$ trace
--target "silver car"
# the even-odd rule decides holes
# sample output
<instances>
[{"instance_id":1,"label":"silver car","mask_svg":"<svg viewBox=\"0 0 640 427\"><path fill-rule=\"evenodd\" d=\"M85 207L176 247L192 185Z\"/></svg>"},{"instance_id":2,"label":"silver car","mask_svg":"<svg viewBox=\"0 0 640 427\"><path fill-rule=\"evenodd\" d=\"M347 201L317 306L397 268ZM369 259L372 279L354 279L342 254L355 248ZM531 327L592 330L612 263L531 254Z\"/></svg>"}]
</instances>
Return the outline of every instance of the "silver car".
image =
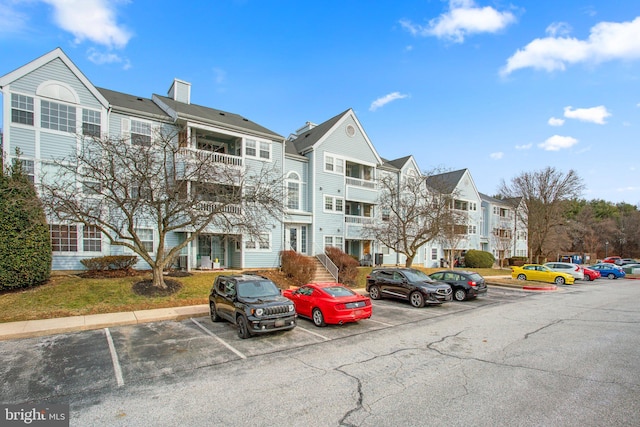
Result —
<instances>
[{"instance_id":1,"label":"silver car","mask_svg":"<svg viewBox=\"0 0 640 427\"><path fill-rule=\"evenodd\" d=\"M584 273L580 266L576 264L572 263L564 262L550 262L543 264L553 271L562 272L572 275L576 280L584 280Z\"/></svg>"}]
</instances>

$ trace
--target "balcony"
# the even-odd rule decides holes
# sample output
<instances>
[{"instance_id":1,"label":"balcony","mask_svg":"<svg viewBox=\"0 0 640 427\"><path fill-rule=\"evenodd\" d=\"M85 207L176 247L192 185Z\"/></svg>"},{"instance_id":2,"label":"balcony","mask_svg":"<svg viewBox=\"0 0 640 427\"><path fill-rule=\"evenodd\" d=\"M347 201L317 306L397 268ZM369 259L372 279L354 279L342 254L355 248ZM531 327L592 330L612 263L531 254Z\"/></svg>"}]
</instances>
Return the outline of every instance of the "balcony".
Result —
<instances>
[{"instance_id":1,"label":"balcony","mask_svg":"<svg viewBox=\"0 0 640 427\"><path fill-rule=\"evenodd\" d=\"M217 212L222 212L232 214L241 214L242 210L241 206L237 205L229 205L231 204L224 205L220 203L214 202L203 201L203 202L198 203L197 208L203 211L210 212L208 213Z\"/></svg>"},{"instance_id":2,"label":"balcony","mask_svg":"<svg viewBox=\"0 0 640 427\"><path fill-rule=\"evenodd\" d=\"M348 185L366 188L369 189L375 189L376 185L375 181L370 180L366 180L358 178L348 177L347 175L346 180L346 184Z\"/></svg>"},{"instance_id":3,"label":"balcony","mask_svg":"<svg viewBox=\"0 0 640 427\"><path fill-rule=\"evenodd\" d=\"M243 166L243 157L222 153L196 149L185 147L181 147L178 153L188 160L194 160L212 162L241 167Z\"/></svg>"},{"instance_id":4,"label":"balcony","mask_svg":"<svg viewBox=\"0 0 640 427\"><path fill-rule=\"evenodd\" d=\"M369 217L362 216L346 215L345 216L345 222L346 224L359 225L372 224L373 222L373 218Z\"/></svg>"}]
</instances>

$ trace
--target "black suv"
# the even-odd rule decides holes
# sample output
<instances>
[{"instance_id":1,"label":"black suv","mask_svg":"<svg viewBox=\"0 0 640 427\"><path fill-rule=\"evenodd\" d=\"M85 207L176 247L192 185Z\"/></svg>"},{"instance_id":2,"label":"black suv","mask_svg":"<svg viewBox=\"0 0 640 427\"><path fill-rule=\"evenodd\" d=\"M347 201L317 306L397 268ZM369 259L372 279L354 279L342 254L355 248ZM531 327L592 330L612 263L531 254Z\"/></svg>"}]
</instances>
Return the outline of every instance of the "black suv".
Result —
<instances>
[{"instance_id":1,"label":"black suv","mask_svg":"<svg viewBox=\"0 0 640 427\"><path fill-rule=\"evenodd\" d=\"M366 289L370 297L375 300L385 297L390 297L408 300L413 307L422 307L426 304L440 304L452 300L452 289L448 284L434 281L422 271L410 268L375 268L367 277Z\"/></svg>"},{"instance_id":2,"label":"black suv","mask_svg":"<svg viewBox=\"0 0 640 427\"><path fill-rule=\"evenodd\" d=\"M474 298L487 293L487 286L483 277L479 274L471 271L461 270L446 270L433 273L429 276L435 280L447 283L452 287L453 293L453 298L457 301L461 301Z\"/></svg>"},{"instance_id":3,"label":"black suv","mask_svg":"<svg viewBox=\"0 0 640 427\"><path fill-rule=\"evenodd\" d=\"M216 277L209 296L210 314L211 320L215 322L225 319L237 325L239 337L245 339L254 334L293 329L296 325L296 314L294 305L292 301L282 296L280 291L274 283L266 277L250 274L241 274L237 275L221 275Z\"/></svg>"}]
</instances>

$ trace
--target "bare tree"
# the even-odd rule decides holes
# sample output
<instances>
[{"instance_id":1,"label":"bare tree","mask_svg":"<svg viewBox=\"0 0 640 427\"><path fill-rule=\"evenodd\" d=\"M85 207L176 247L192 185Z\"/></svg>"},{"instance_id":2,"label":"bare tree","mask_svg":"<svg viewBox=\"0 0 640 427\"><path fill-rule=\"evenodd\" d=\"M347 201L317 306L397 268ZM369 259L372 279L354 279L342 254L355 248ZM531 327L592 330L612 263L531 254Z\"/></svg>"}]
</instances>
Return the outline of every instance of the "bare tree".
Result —
<instances>
[{"instance_id":1,"label":"bare tree","mask_svg":"<svg viewBox=\"0 0 640 427\"><path fill-rule=\"evenodd\" d=\"M533 172L525 172L513 178L509 185L503 180L499 188L500 195L505 198L522 197L524 204L523 214L528 222L528 233L529 255L538 262L547 251L546 245L549 240L565 222L564 211L566 205L562 202L578 197L584 188L582 180L575 171L571 170L565 174L551 166L542 170Z\"/></svg>"},{"instance_id":2,"label":"bare tree","mask_svg":"<svg viewBox=\"0 0 640 427\"><path fill-rule=\"evenodd\" d=\"M406 256L405 266L410 267L420 248L427 243L440 237L443 229L455 223L454 212L451 208L451 196L435 187L426 184L427 175L405 177L398 182L395 176L385 176L379 181L380 193L377 203L380 219L364 226L363 233L366 237L374 238L393 250Z\"/></svg>"},{"instance_id":3,"label":"bare tree","mask_svg":"<svg viewBox=\"0 0 640 427\"><path fill-rule=\"evenodd\" d=\"M283 194L282 175L276 163L256 170L219 158L216 154L185 149L177 143L179 132L172 130L157 133L151 141L133 141L109 137L79 138L81 145L75 154L67 158L56 160L52 176L46 176L42 185L43 200L51 217L95 228L108 238L111 245L125 247L139 255L152 269L154 286L165 288L163 272L188 243L205 230L257 236L281 219ZM152 227L158 237L157 245L151 249L140 232L141 227ZM173 232L182 232L185 237L176 246L167 247L167 236Z\"/></svg>"},{"instance_id":4,"label":"bare tree","mask_svg":"<svg viewBox=\"0 0 640 427\"><path fill-rule=\"evenodd\" d=\"M443 244L445 250L448 250L448 258L447 260L450 266L456 266L454 259L456 251L461 249L459 247L462 242L465 241L468 235L468 215L466 211L461 211L453 212L452 210L450 220L453 222L443 225L440 231L438 240Z\"/></svg>"}]
</instances>

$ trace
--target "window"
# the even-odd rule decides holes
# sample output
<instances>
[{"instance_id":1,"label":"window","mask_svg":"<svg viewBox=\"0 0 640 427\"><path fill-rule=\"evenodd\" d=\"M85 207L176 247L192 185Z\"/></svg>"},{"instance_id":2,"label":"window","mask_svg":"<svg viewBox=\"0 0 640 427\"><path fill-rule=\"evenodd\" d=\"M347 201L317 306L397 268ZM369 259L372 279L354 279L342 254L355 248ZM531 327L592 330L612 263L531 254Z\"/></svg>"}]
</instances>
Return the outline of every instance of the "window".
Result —
<instances>
[{"instance_id":1,"label":"window","mask_svg":"<svg viewBox=\"0 0 640 427\"><path fill-rule=\"evenodd\" d=\"M16 94L11 94L11 120L13 123L17 123L34 126L34 98L28 96Z\"/></svg>"},{"instance_id":2,"label":"window","mask_svg":"<svg viewBox=\"0 0 640 427\"><path fill-rule=\"evenodd\" d=\"M35 161L31 160L20 159L22 172L32 184L33 183L35 182L35 171L34 162ZM16 163L15 162L19 159L14 159L14 164Z\"/></svg>"},{"instance_id":3,"label":"window","mask_svg":"<svg viewBox=\"0 0 640 427\"><path fill-rule=\"evenodd\" d=\"M83 135L88 136L99 137L101 134L101 117L100 112L92 110L83 109L82 116L82 129Z\"/></svg>"},{"instance_id":4,"label":"window","mask_svg":"<svg viewBox=\"0 0 640 427\"><path fill-rule=\"evenodd\" d=\"M340 249L343 250L343 237L341 236L326 236L324 237L325 247L335 247Z\"/></svg>"},{"instance_id":5,"label":"window","mask_svg":"<svg viewBox=\"0 0 640 427\"><path fill-rule=\"evenodd\" d=\"M74 133L76 132L76 108L71 106L42 100L41 103L41 126L48 129Z\"/></svg>"},{"instance_id":6,"label":"window","mask_svg":"<svg viewBox=\"0 0 640 427\"><path fill-rule=\"evenodd\" d=\"M344 200L341 198L333 196L325 196L324 201L324 212L344 212Z\"/></svg>"},{"instance_id":7,"label":"window","mask_svg":"<svg viewBox=\"0 0 640 427\"><path fill-rule=\"evenodd\" d=\"M268 233L262 233L256 237L255 236L249 237L245 242L245 249L255 251L269 251L271 248L271 235Z\"/></svg>"},{"instance_id":8,"label":"window","mask_svg":"<svg viewBox=\"0 0 640 427\"><path fill-rule=\"evenodd\" d=\"M101 194L102 190L102 185L98 182L85 181L83 182L82 183L82 193L86 195L96 195Z\"/></svg>"},{"instance_id":9,"label":"window","mask_svg":"<svg viewBox=\"0 0 640 427\"><path fill-rule=\"evenodd\" d=\"M468 228L468 234L477 234L477 226L475 225L469 225Z\"/></svg>"},{"instance_id":10,"label":"window","mask_svg":"<svg viewBox=\"0 0 640 427\"><path fill-rule=\"evenodd\" d=\"M325 155L325 171L332 172L339 174L344 174L345 168L345 160L329 155Z\"/></svg>"},{"instance_id":11,"label":"window","mask_svg":"<svg viewBox=\"0 0 640 427\"><path fill-rule=\"evenodd\" d=\"M431 248L431 260L437 260L438 250L437 248Z\"/></svg>"},{"instance_id":12,"label":"window","mask_svg":"<svg viewBox=\"0 0 640 427\"><path fill-rule=\"evenodd\" d=\"M136 120L131 120L131 142L133 145L146 146L151 146L151 124L147 122L144 122Z\"/></svg>"},{"instance_id":13,"label":"window","mask_svg":"<svg viewBox=\"0 0 640 427\"><path fill-rule=\"evenodd\" d=\"M245 155L251 157L256 157L256 146L257 142L255 140L247 139L245 142Z\"/></svg>"},{"instance_id":14,"label":"window","mask_svg":"<svg viewBox=\"0 0 640 427\"><path fill-rule=\"evenodd\" d=\"M52 251L57 252L78 252L78 241L77 226L73 225L60 225L50 224L49 227L52 246Z\"/></svg>"},{"instance_id":15,"label":"window","mask_svg":"<svg viewBox=\"0 0 640 427\"><path fill-rule=\"evenodd\" d=\"M454 199L454 209L459 210L468 210L468 202L456 199L455 201Z\"/></svg>"},{"instance_id":16,"label":"window","mask_svg":"<svg viewBox=\"0 0 640 427\"><path fill-rule=\"evenodd\" d=\"M135 231L142 244L142 247L149 253L153 252L154 247L153 234L153 230L145 228L136 228Z\"/></svg>"},{"instance_id":17,"label":"window","mask_svg":"<svg viewBox=\"0 0 640 427\"><path fill-rule=\"evenodd\" d=\"M472 211L477 211L477 206L476 202L469 202L469 210Z\"/></svg>"},{"instance_id":18,"label":"window","mask_svg":"<svg viewBox=\"0 0 640 427\"><path fill-rule=\"evenodd\" d=\"M262 159L269 160L271 157L271 144L270 144L266 142L260 142L260 156L258 156Z\"/></svg>"},{"instance_id":19,"label":"window","mask_svg":"<svg viewBox=\"0 0 640 427\"><path fill-rule=\"evenodd\" d=\"M389 255L390 251L389 247L387 246L382 246L381 249L381 253L384 255Z\"/></svg>"},{"instance_id":20,"label":"window","mask_svg":"<svg viewBox=\"0 0 640 427\"><path fill-rule=\"evenodd\" d=\"M390 209L387 207L383 207L382 210L382 220L385 221L389 221L390 217Z\"/></svg>"},{"instance_id":21,"label":"window","mask_svg":"<svg viewBox=\"0 0 640 427\"><path fill-rule=\"evenodd\" d=\"M296 210L300 209L300 187L299 178L298 173L292 172L288 175L287 190L287 206L289 209Z\"/></svg>"},{"instance_id":22,"label":"window","mask_svg":"<svg viewBox=\"0 0 640 427\"><path fill-rule=\"evenodd\" d=\"M101 233L96 226L84 226L83 231L83 251L88 252L101 252L101 246L102 238Z\"/></svg>"}]
</instances>

